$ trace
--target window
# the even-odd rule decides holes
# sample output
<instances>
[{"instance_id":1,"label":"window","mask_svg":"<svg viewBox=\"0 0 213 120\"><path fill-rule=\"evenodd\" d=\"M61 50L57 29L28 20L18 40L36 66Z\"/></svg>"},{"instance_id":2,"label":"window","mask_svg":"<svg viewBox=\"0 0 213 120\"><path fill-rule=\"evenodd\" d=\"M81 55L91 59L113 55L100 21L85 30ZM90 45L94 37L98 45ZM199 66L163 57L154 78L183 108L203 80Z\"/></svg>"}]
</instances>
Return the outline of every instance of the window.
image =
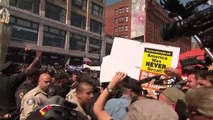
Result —
<instances>
[{"instance_id":1,"label":"window","mask_svg":"<svg viewBox=\"0 0 213 120\"><path fill-rule=\"evenodd\" d=\"M102 41L96 39L90 38L89 43L89 53L101 54L100 53L101 49L101 45Z\"/></svg>"},{"instance_id":2,"label":"window","mask_svg":"<svg viewBox=\"0 0 213 120\"><path fill-rule=\"evenodd\" d=\"M118 28L118 32L124 32L124 26L119 26Z\"/></svg>"},{"instance_id":3,"label":"window","mask_svg":"<svg viewBox=\"0 0 213 120\"><path fill-rule=\"evenodd\" d=\"M47 17L61 22L65 22L66 14L66 10L60 7L46 1L45 10L45 17Z\"/></svg>"},{"instance_id":4,"label":"window","mask_svg":"<svg viewBox=\"0 0 213 120\"><path fill-rule=\"evenodd\" d=\"M111 51L112 47L112 44L106 43L106 48L105 55L109 55Z\"/></svg>"},{"instance_id":5,"label":"window","mask_svg":"<svg viewBox=\"0 0 213 120\"><path fill-rule=\"evenodd\" d=\"M114 30L115 33L119 32L117 31L117 27L115 27Z\"/></svg>"},{"instance_id":6,"label":"window","mask_svg":"<svg viewBox=\"0 0 213 120\"><path fill-rule=\"evenodd\" d=\"M119 8L119 14L123 13L122 12L122 8Z\"/></svg>"},{"instance_id":7,"label":"window","mask_svg":"<svg viewBox=\"0 0 213 120\"><path fill-rule=\"evenodd\" d=\"M98 17L102 18L103 14L103 7L100 6L92 2L91 7L91 14Z\"/></svg>"},{"instance_id":8,"label":"window","mask_svg":"<svg viewBox=\"0 0 213 120\"><path fill-rule=\"evenodd\" d=\"M57 47L64 48L65 41L65 37L66 33L65 31L55 28L47 26L44 26L44 32L43 41L43 45L52 46Z\"/></svg>"},{"instance_id":9,"label":"window","mask_svg":"<svg viewBox=\"0 0 213 120\"><path fill-rule=\"evenodd\" d=\"M126 16L125 19L126 22L128 22L128 16Z\"/></svg>"},{"instance_id":10,"label":"window","mask_svg":"<svg viewBox=\"0 0 213 120\"><path fill-rule=\"evenodd\" d=\"M38 14L39 12L39 8L40 0L10 0L9 3L11 5L22 9L27 10L31 12L36 13Z\"/></svg>"},{"instance_id":11,"label":"window","mask_svg":"<svg viewBox=\"0 0 213 120\"><path fill-rule=\"evenodd\" d=\"M91 19L90 24L90 31L93 32L101 34L102 32L102 23L96 21Z\"/></svg>"},{"instance_id":12,"label":"window","mask_svg":"<svg viewBox=\"0 0 213 120\"><path fill-rule=\"evenodd\" d=\"M125 31L128 31L128 26L126 24L125 29Z\"/></svg>"},{"instance_id":13,"label":"window","mask_svg":"<svg viewBox=\"0 0 213 120\"><path fill-rule=\"evenodd\" d=\"M11 16L10 18L10 22L13 26L11 37L12 40L23 41L33 43L37 43L38 33L38 23L33 22L26 20Z\"/></svg>"},{"instance_id":14,"label":"window","mask_svg":"<svg viewBox=\"0 0 213 120\"><path fill-rule=\"evenodd\" d=\"M122 13L125 13L125 9L126 8L122 7Z\"/></svg>"},{"instance_id":15,"label":"window","mask_svg":"<svg viewBox=\"0 0 213 120\"><path fill-rule=\"evenodd\" d=\"M114 14L117 15L118 14L118 10L116 8Z\"/></svg>"},{"instance_id":16,"label":"window","mask_svg":"<svg viewBox=\"0 0 213 120\"><path fill-rule=\"evenodd\" d=\"M72 6L73 6L80 9L84 11L86 11L86 7L87 3L86 0L72 0Z\"/></svg>"},{"instance_id":17,"label":"window","mask_svg":"<svg viewBox=\"0 0 213 120\"><path fill-rule=\"evenodd\" d=\"M114 20L115 25L116 24L118 23L118 19L116 17Z\"/></svg>"},{"instance_id":18,"label":"window","mask_svg":"<svg viewBox=\"0 0 213 120\"><path fill-rule=\"evenodd\" d=\"M72 33L70 35L69 49L72 50L85 51L86 43L86 37L84 36Z\"/></svg>"},{"instance_id":19,"label":"window","mask_svg":"<svg viewBox=\"0 0 213 120\"><path fill-rule=\"evenodd\" d=\"M125 21L125 20L124 16L122 16L118 18L118 22L121 23Z\"/></svg>"},{"instance_id":20,"label":"window","mask_svg":"<svg viewBox=\"0 0 213 120\"><path fill-rule=\"evenodd\" d=\"M77 27L84 29L86 28L86 18L85 17L78 14L74 12L71 12L71 25Z\"/></svg>"},{"instance_id":21,"label":"window","mask_svg":"<svg viewBox=\"0 0 213 120\"><path fill-rule=\"evenodd\" d=\"M121 31L124 32L124 26L122 26Z\"/></svg>"},{"instance_id":22,"label":"window","mask_svg":"<svg viewBox=\"0 0 213 120\"><path fill-rule=\"evenodd\" d=\"M126 10L126 12L129 12L129 7L127 5Z\"/></svg>"}]
</instances>

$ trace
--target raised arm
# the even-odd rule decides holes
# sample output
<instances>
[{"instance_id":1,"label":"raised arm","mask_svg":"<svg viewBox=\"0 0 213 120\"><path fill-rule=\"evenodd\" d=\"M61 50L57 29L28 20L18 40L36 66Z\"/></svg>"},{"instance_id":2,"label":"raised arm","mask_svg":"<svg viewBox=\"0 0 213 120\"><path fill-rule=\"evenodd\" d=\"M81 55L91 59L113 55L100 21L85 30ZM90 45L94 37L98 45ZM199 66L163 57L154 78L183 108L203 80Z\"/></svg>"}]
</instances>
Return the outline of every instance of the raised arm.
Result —
<instances>
[{"instance_id":1,"label":"raised arm","mask_svg":"<svg viewBox=\"0 0 213 120\"><path fill-rule=\"evenodd\" d=\"M178 71L171 67L169 67L165 69L164 72L166 74L169 76L173 76L176 77L177 81L182 81L183 80L181 76L178 72Z\"/></svg>"},{"instance_id":2,"label":"raised arm","mask_svg":"<svg viewBox=\"0 0 213 120\"><path fill-rule=\"evenodd\" d=\"M110 94L110 90L112 90L116 88L123 79L127 76L126 74L121 72L117 72L112 79L108 86L101 94L94 105L94 109L93 107L94 112L96 115L98 119L99 120L110 120L112 119L110 115L105 111L104 112L104 107L107 100Z\"/></svg>"},{"instance_id":3,"label":"raised arm","mask_svg":"<svg viewBox=\"0 0 213 120\"><path fill-rule=\"evenodd\" d=\"M38 65L40 61L41 55L42 57L42 52L40 51L36 51L36 56L32 63L23 71L26 73L28 73L30 70L31 69Z\"/></svg>"}]
</instances>

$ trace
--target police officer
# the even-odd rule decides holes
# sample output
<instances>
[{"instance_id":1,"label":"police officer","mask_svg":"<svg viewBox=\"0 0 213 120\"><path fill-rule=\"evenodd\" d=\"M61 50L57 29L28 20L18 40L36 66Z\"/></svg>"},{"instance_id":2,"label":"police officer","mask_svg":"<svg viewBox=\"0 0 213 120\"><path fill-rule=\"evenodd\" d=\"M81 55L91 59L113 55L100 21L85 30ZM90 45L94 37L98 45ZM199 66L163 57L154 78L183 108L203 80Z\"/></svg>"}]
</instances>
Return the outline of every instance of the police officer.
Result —
<instances>
[{"instance_id":1,"label":"police officer","mask_svg":"<svg viewBox=\"0 0 213 120\"><path fill-rule=\"evenodd\" d=\"M25 120L28 115L29 115L31 111L32 112L34 108L38 106L42 106L48 99L47 91L48 91L51 85L52 80L50 75L46 73L42 73L44 74L41 74L39 78L37 87L33 89L26 94L25 95L22 100L21 103L21 109L20 120Z\"/></svg>"}]
</instances>

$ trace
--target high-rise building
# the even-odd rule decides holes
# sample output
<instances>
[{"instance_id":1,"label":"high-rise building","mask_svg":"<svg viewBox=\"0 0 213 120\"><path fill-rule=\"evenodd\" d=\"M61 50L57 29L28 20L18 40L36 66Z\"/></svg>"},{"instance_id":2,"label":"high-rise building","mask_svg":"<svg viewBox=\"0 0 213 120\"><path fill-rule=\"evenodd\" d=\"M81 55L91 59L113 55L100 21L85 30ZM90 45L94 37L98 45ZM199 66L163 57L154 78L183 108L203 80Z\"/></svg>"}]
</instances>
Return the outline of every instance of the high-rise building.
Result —
<instances>
[{"instance_id":1,"label":"high-rise building","mask_svg":"<svg viewBox=\"0 0 213 120\"><path fill-rule=\"evenodd\" d=\"M174 46L182 48L181 49L181 53L187 51L191 49L191 39L186 37L176 38L175 41L170 42L168 41L164 41L161 36L160 33L160 26L165 23L169 23L175 20L168 17L168 13L155 1L157 0L124 0L122 1L112 5L108 6L105 7L105 26L104 30L106 35L114 37L119 36L117 37L129 38L135 40L141 41L142 42L146 42L158 44ZM127 19L123 18L123 22L119 22L119 18L125 17L125 16L129 16L127 21L124 21ZM128 13L124 12L127 8ZM129 31L125 31L125 28L129 29L127 30Z\"/></svg>"},{"instance_id":2,"label":"high-rise building","mask_svg":"<svg viewBox=\"0 0 213 120\"><path fill-rule=\"evenodd\" d=\"M53 61L56 59L63 62L70 57L72 62L78 61L86 57L91 59L95 61L100 61L101 58L110 52L113 40L108 38L103 37L102 31L103 27L104 5L104 0L1 0L0 6L8 9L11 15L10 19L10 23L13 27L9 47L9 55L8 59L13 58L13 53L22 55L26 53L26 49L23 48L28 48L28 54L34 54L33 51L38 50L44 51L43 61L45 61L48 63Z\"/></svg>"}]
</instances>

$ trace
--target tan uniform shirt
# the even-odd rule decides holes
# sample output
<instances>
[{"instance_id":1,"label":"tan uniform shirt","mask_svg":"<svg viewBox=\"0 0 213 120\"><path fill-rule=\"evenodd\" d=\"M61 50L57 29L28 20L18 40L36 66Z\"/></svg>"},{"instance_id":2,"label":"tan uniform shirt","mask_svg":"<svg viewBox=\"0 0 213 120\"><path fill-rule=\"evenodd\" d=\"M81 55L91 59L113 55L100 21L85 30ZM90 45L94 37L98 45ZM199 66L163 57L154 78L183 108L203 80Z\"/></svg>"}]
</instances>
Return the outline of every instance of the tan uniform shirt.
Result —
<instances>
[{"instance_id":1,"label":"tan uniform shirt","mask_svg":"<svg viewBox=\"0 0 213 120\"><path fill-rule=\"evenodd\" d=\"M48 99L47 93L46 93L37 86L37 87L33 89L26 94L24 96L21 102L21 107L20 112L21 110L20 119L21 120L25 120L30 113L31 112L32 112L34 108L38 106L42 106Z\"/></svg>"},{"instance_id":2,"label":"tan uniform shirt","mask_svg":"<svg viewBox=\"0 0 213 120\"><path fill-rule=\"evenodd\" d=\"M88 115L86 113L82 107L81 106L76 97L76 89L74 89L70 90L70 91L66 96L66 100L70 102L74 103L78 106L75 108L75 110L80 112L84 115L87 116L88 119L91 120L91 117Z\"/></svg>"}]
</instances>

